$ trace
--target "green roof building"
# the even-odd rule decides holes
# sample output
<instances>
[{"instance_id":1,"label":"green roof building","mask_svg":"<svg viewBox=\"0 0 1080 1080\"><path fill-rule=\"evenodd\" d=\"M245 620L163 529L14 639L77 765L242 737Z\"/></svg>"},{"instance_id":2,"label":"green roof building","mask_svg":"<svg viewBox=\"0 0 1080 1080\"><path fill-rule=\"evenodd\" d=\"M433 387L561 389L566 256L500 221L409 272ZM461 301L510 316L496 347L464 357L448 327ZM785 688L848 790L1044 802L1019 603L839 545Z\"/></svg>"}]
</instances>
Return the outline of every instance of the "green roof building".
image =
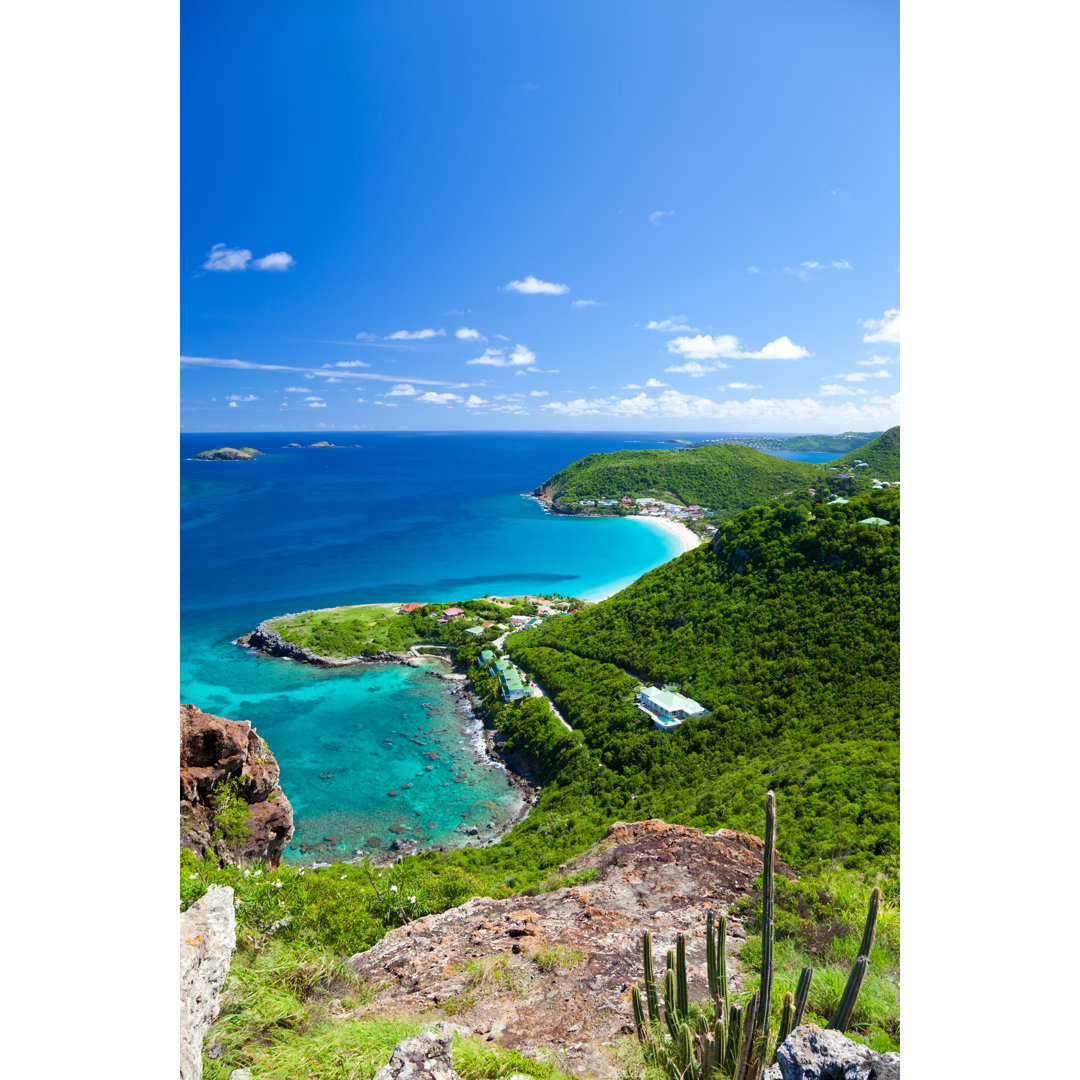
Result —
<instances>
[{"instance_id":1,"label":"green roof building","mask_svg":"<svg viewBox=\"0 0 1080 1080\"><path fill-rule=\"evenodd\" d=\"M496 658L494 654L489 648L482 651L480 658L482 665L487 666Z\"/></svg>"},{"instance_id":2,"label":"green roof building","mask_svg":"<svg viewBox=\"0 0 1080 1080\"><path fill-rule=\"evenodd\" d=\"M867 517L869 518L859 520L859 523L868 527L883 526L890 526L892 523L879 517Z\"/></svg>"},{"instance_id":3,"label":"green roof building","mask_svg":"<svg viewBox=\"0 0 1080 1080\"><path fill-rule=\"evenodd\" d=\"M697 702L678 693L659 689L651 686L641 688L638 697L639 705L653 716L655 726L661 730L670 730L689 717L705 715L707 710Z\"/></svg>"}]
</instances>

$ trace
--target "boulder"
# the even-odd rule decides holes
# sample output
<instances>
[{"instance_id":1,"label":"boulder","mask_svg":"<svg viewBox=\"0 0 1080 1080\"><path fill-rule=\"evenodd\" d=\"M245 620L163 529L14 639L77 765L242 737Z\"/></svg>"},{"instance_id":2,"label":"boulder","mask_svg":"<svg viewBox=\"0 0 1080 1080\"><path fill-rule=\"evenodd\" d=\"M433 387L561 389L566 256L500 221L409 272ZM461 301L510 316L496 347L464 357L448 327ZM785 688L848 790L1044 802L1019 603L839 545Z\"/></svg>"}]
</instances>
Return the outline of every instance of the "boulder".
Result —
<instances>
[{"instance_id":1,"label":"boulder","mask_svg":"<svg viewBox=\"0 0 1080 1080\"><path fill-rule=\"evenodd\" d=\"M418 1036L404 1040L396 1045L388 1064L376 1073L374 1080L461 1080L453 1068L452 1051L453 1030L449 1026L438 1024L422 1031Z\"/></svg>"},{"instance_id":2,"label":"boulder","mask_svg":"<svg viewBox=\"0 0 1080 1080\"><path fill-rule=\"evenodd\" d=\"M846 1037L840 1031L824 1029L812 1024L805 1024L794 1030L777 1051L777 1061L764 1074L765 1080L900 1080L900 1054L893 1052L879 1053Z\"/></svg>"},{"instance_id":3,"label":"boulder","mask_svg":"<svg viewBox=\"0 0 1080 1080\"><path fill-rule=\"evenodd\" d=\"M279 784L279 767L269 748L247 721L235 721L202 712L194 704L180 706L180 792L181 844L203 858L209 852L224 862L235 864L258 859L276 866L294 833L292 809ZM226 794L226 785L230 785L229 795L246 803L246 816L239 835L215 837L216 815Z\"/></svg>"},{"instance_id":4,"label":"boulder","mask_svg":"<svg viewBox=\"0 0 1080 1080\"><path fill-rule=\"evenodd\" d=\"M226 887L209 891L180 915L180 1080L201 1080L203 1038L220 1011L220 994L228 973L235 948L235 921L233 889Z\"/></svg>"}]
</instances>

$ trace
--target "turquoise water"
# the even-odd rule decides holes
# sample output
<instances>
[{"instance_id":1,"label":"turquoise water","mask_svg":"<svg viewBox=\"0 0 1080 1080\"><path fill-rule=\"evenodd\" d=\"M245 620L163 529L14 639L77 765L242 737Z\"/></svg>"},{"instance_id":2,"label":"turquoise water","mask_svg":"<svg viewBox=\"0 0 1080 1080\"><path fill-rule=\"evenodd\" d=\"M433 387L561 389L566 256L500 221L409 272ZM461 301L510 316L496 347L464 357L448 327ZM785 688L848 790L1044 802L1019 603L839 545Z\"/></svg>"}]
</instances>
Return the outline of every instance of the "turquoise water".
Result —
<instances>
[{"instance_id":1,"label":"turquoise water","mask_svg":"<svg viewBox=\"0 0 1080 1080\"><path fill-rule=\"evenodd\" d=\"M522 807L502 768L484 758L477 721L450 692L450 683L415 669L383 664L328 670L257 655L231 643L270 615L347 603L455 600L491 593L559 592L587 599L604 596L679 553L678 539L637 520L569 519L546 515L536 503L519 495L586 453L662 445L662 438L570 435L349 433L360 447L284 450L286 442L311 443L324 435L280 433L181 437L182 543L181 699L218 715L250 721L268 742L282 768L282 785L293 805L297 829L289 859L303 858L301 843L326 845L306 855L321 860L351 858L355 849L385 851L395 838L416 838L419 851L465 843L464 827L489 835ZM253 446L268 453L254 462L195 462L192 454L223 444Z\"/></svg>"}]
</instances>

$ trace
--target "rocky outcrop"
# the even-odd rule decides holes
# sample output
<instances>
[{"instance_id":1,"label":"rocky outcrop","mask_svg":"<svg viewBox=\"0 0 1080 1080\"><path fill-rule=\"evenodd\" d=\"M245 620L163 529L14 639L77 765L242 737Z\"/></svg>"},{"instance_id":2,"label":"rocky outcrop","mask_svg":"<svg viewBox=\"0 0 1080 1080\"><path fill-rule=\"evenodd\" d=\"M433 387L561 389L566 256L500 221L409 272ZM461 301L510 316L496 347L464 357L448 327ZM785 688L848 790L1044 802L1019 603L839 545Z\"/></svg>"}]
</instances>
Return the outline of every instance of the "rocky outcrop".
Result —
<instances>
[{"instance_id":1,"label":"rocky outcrop","mask_svg":"<svg viewBox=\"0 0 1080 1080\"><path fill-rule=\"evenodd\" d=\"M294 833L292 807L279 785L279 767L269 748L247 721L234 721L200 711L194 704L180 706L180 788L181 844L203 858L209 851L223 861L235 864L258 859L276 865Z\"/></svg>"},{"instance_id":2,"label":"rocky outcrop","mask_svg":"<svg viewBox=\"0 0 1080 1080\"><path fill-rule=\"evenodd\" d=\"M392 930L372 948L349 959L349 967L378 990L371 1004L357 1015L404 1017L426 1009L452 1009L455 1020L477 1034L525 1052L565 1051L576 1075L601 1076L617 1071L603 1051L618 1035L632 1034L631 987L642 982L641 933L652 930L654 954L662 959L680 931L686 933L691 997L703 1001L707 996L704 923L708 909L725 913L734 901L748 894L762 868L763 842L755 836L728 830L706 835L697 829L651 820L611 826L603 839L559 869L559 874L579 883L540 893L531 890L507 899L474 898L463 905ZM739 917L728 921L732 946L746 937ZM734 954L728 964L742 986ZM776 871L790 876L790 870L778 860Z\"/></svg>"},{"instance_id":3,"label":"rocky outcrop","mask_svg":"<svg viewBox=\"0 0 1080 1080\"><path fill-rule=\"evenodd\" d=\"M449 1025L438 1023L422 1031L418 1036L404 1040L396 1045L389 1062L375 1074L374 1080L461 1080L453 1067L452 1044L454 1029Z\"/></svg>"},{"instance_id":4,"label":"rocky outcrop","mask_svg":"<svg viewBox=\"0 0 1080 1080\"><path fill-rule=\"evenodd\" d=\"M200 1080L202 1073L202 1047L205 1034L218 1015L220 1008L220 993L226 979L235 949L235 923L233 890L227 887L209 891L180 915L180 1080Z\"/></svg>"},{"instance_id":5,"label":"rocky outcrop","mask_svg":"<svg viewBox=\"0 0 1080 1080\"><path fill-rule=\"evenodd\" d=\"M778 1050L776 1063L764 1073L765 1080L900 1080L900 1055L894 1052L878 1053L847 1038L839 1031L824 1029L807 1023L792 1032Z\"/></svg>"}]
</instances>

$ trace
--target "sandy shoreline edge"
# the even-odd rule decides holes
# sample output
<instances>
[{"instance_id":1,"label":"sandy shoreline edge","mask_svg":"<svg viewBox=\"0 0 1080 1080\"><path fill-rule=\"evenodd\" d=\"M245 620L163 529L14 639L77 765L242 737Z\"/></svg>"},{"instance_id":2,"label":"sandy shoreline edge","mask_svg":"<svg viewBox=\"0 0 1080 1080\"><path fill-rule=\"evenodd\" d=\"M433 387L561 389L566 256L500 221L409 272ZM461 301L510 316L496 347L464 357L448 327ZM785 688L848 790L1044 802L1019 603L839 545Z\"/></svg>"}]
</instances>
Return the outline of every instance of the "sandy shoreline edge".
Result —
<instances>
[{"instance_id":1,"label":"sandy shoreline edge","mask_svg":"<svg viewBox=\"0 0 1080 1080\"><path fill-rule=\"evenodd\" d=\"M632 520L657 527L675 537L682 546L681 554L696 549L702 542L702 538L695 533L686 525L667 518L638 515L627 515L626 520Z\"/></svg>"}]
</instances>

